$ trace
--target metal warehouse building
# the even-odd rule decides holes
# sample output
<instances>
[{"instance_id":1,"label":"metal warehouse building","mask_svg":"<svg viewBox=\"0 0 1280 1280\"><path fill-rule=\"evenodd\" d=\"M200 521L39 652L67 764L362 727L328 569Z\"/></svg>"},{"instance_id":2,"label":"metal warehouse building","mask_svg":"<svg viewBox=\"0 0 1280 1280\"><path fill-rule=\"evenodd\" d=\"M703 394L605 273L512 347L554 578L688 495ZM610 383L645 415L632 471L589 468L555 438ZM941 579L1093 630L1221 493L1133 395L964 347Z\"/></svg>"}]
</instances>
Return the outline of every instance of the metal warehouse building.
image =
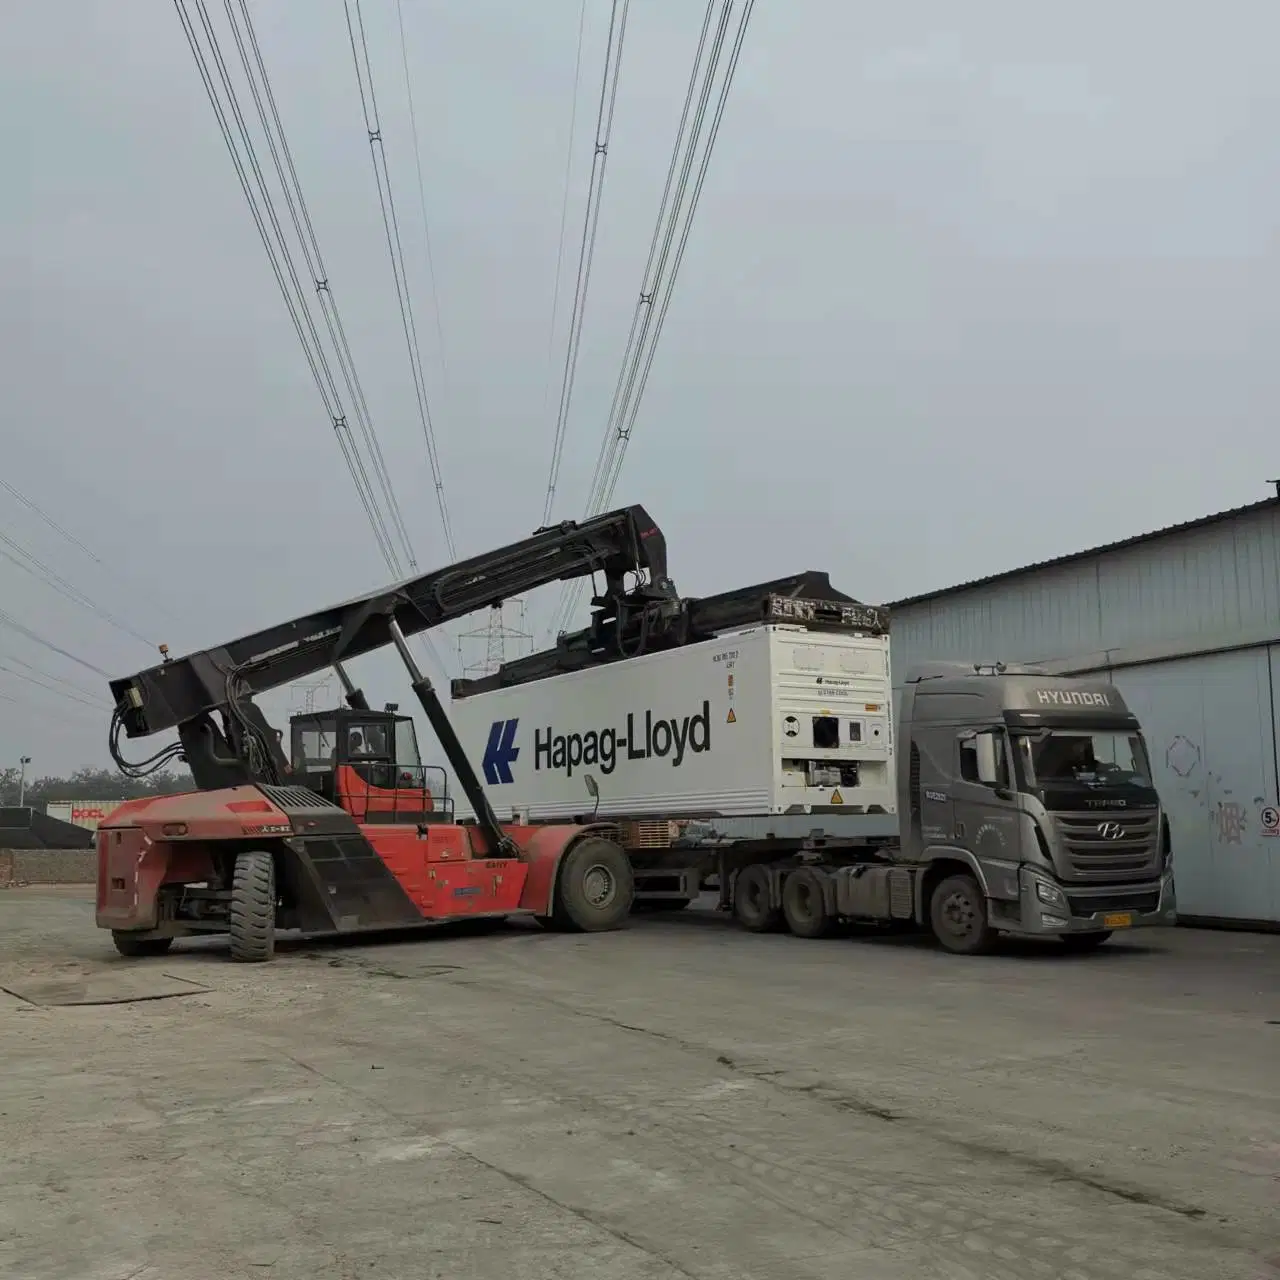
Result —
<instances>
[{"instance_id":1,"label":"metal warehouse building","mask_svg":"<svg viewBox=\"0 0 1280 1280\"><path fill-rule=\"evenodd\" d=\"M1062 674L1104 673L1116 684L1144 726L1158 788L1170 814L1180 915L1207 920L1280 923L1280 832L1276 826L1280 771L1280 497L892 604L892 656L895 693L910 665L927 660L1043 662Z\"/></svg>"}]
</instances>

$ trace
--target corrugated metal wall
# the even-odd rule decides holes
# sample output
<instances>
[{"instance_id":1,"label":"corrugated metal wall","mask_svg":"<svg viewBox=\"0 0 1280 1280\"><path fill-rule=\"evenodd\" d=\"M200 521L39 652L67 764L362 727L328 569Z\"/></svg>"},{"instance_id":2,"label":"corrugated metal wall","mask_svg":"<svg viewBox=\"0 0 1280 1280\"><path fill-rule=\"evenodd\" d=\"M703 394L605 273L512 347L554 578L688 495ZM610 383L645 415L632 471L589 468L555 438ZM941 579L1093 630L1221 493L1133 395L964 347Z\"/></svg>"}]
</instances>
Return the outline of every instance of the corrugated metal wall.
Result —
<instances>
[{"instance_id":1,"label":"corrugated metal wall","mask_svg":"<svg viewBox=\"0 0 1280 1280\"><path fill-rule=\"evenodd\" d=\"M1108 672L1144 723L1157 777L1173 824L1180 908L1185 914L1215 918L1280 922L1280 833L1268 834L1267 819L1280 800L1280 510L1272 506L1198 529L1175 532L1127 547L898 607L893 614L891 645L895 691L908 667L922 660L1043 661Z\"/></svg>"},{"instance_id":2,"label":"corrugated metal wall","mask_svg":"<svg viewBox=\"0 0 1280 1280\"><path fill-rule=\"evenodd\" d=\"M1126 649L1167 640L1203 640L1273 628L1280 634L1280 507L1273 507L1205 528L1171 535L1071 563L1032 571L1018 577L954 592L893 610L892 643L895 673L918 660L961 657L1028 661L1071 657L1103 650Z\"/></svg>"}]
</instances>

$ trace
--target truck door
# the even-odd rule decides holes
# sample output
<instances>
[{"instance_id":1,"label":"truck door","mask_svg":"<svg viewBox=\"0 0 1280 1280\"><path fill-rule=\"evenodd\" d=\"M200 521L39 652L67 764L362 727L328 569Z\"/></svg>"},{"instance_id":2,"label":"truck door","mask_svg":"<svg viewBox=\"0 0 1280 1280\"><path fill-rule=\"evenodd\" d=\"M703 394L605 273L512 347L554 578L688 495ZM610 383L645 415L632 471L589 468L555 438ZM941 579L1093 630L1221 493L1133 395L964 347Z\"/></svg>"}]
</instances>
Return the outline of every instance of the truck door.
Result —
<instances>
[{"instance_id":1,"label":"truck door","mask_svg":"<svg viewBox=\"0 0 1280 1280\"><path fill-rule=\"evenodd\" d=\"M1003 730L986 727L962 730L957 736L955 779L952 791L954 802L954 843L970 850L983 862L990 860L1007 868L1020 862L1019 835L1007 738ZM983 780L978 751L984 738L993 748L995 780Z\"/></svg>"},{"instance_id":2,"label":"truck door","mask_svg":"<svg viewBox=\"0 0 1280 1280\"><path fill-rule=\"evenodd\" d=\"M911 834L921 847L952 842L954 806L951 794L951 776L955 773L951 758L953 749L949 729L941 732L925 730L917 732L910 743L910 776Z\"/></svg>"}]
</instances>

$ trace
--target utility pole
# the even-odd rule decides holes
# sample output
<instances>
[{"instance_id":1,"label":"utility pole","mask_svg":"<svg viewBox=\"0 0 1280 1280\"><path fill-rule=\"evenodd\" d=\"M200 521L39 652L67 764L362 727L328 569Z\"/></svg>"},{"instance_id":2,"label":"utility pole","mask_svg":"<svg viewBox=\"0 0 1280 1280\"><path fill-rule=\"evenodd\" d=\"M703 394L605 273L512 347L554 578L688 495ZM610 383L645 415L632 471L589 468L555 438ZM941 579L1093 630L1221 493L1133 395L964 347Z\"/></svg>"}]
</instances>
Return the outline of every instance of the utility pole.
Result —
<instances>
[{"instance_id":1,"label":"utility pole","mask_svg":"<svg viewBox=\"0 0 1280 1280\"><path fill-rule=\"evenodd\" d=\"M507 659L533 652L533 635L524 630L524 605L522 600L514 599L492 607L488 623L485 627L462 633L458 639L459 664L464 678L475 678L494 674ZM484 647L484 658L469 663L465 660L464 645L468 641L477 646L482 643ZM512 626L506 624L509 615L517 625Z\"/></svg>"},{"instance_id":2,"label":"utility pole","mask_svg":"<svg viewBox=\"0 0 1280 1280\"><path fill-rule=\"evenodd\" d=\"M25 795L25 782L27 766L31 763L31 757L24 755L20 757L20 777L19 781L18 808L24 807Z\"/></svg>"}]
</instances>

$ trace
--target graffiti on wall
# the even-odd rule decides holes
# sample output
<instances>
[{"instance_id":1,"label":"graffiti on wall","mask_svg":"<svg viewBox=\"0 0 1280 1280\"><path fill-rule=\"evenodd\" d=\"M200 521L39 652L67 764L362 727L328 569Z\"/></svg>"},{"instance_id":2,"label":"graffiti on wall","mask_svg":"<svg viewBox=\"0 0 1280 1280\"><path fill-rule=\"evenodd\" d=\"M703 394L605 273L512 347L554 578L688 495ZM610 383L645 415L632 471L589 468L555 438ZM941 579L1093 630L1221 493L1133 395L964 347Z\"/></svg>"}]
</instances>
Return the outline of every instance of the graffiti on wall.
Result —
<instances>
[{"instance_id":1,"label":"graffiti on wall","mask_svg":"<svg viewBox=\"0 0 1280 1280\"><path fill-rule=\"evenodd\" d=\"M1181 734L1177 734L1169 744L1166 751L1166 764L1173 773L1182 778L1186 778L1195 770L1201 759L1201 752L1198 744Z\"/></svg>"},{"instance_id":2,"label":"graffiti on wall","mask_svg":"<svg viewBox=\"0 0 1280 1280\"><path fill-rule=\"evenodd\" d=\"M1214 817L1217 841L1224 844L1241 845L1245 831L1245 810L1239 803L1232 801L1218 801Z\"/></svg>"}]
</instances>

